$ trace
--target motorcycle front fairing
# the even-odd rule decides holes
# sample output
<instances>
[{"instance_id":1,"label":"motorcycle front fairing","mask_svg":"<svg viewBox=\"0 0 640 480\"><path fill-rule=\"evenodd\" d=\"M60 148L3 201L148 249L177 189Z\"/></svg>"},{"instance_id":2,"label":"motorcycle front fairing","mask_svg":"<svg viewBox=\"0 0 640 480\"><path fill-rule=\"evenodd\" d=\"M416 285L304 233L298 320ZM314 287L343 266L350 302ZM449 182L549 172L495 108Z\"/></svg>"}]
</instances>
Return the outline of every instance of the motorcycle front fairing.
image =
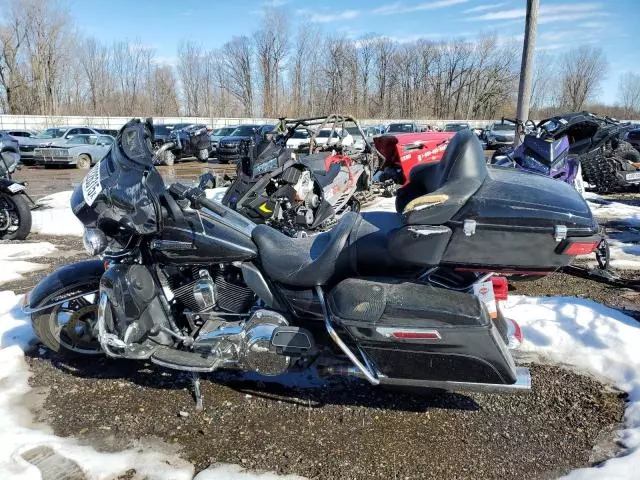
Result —
<instances>
[{"instance_id":1,"label":"motorcycle front fairing","mask_svg":"<svg viewBox=\"0 0 640 480\"><path fill-rule=\"evenodd\" d=\"M132 235L140 236L154 234L160 232L162 214L159 199L164 195L165 187L163 179L151 163L152 155L149 134L145 132L146 125L137 121L132 121L123 127L123 134L119 135L115 145L103 159L91 169L81 184L74 190L71 200L71 207L73 212L86 228L99 229L122 246L126 244Z\"/></svg>"}]
</instances>

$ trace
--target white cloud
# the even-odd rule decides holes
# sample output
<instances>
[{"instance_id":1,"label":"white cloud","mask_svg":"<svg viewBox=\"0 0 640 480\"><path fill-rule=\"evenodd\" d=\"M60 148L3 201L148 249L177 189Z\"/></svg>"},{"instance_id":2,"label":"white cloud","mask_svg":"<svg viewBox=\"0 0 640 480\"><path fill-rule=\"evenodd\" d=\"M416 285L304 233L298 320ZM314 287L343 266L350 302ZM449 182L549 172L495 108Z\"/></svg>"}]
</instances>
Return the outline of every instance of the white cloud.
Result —
<instances>
[{"instance_id":1,"label":"white cloud","mask_svg":"<svg viewBox=\"0 0 640 480\"><path fill-rule=\"evenodd\" d=\"M300 9L295 12L299 15L304 16L310 21L316 23L325 23L329 22L345 20L349 20L357 17L362 13L358 10L346 10L342 12L333 13L329 13L325 14L306 9Z\"/></svg>"},{"instance_id":2,"label":"white cloud","mask_svg":"<svg viewBox=\"0 0 640 480\"><path fill-rule=\"evenodd\" d=\"M539 23L551 23L561 21L569 21L601 16L606 13L602 11L603 3L583 3L581 4L569 4L541 5L539 12ZM467 17L466 20L507 20L524 18L526 15L526 8L517 8L519 9L504 10L496 12L491 12L476 16Z\"/></svg>"},{"instance_id":3,"label":"white cloud","mask_svg":"<svg viewBox=\"0 0 640 480\"><path fill-rule=\"evenodd\" d=\"M433 1L425 2L415 5L408 5L401 2L397 2L393 4L381 7L373 10L372 14L383 15L388 15L412 12L432 10L437 9L444 8L468 2L470 0L437 0Z\"/></svg>"},{"instance_id":4,"label":"white cloud","mask_svg":"<svg viewBox=\"0 0 640 480\"><path fill-rule=\"evenodd\" d=\"M501 3L496 3L492 4L482 5L465 10L464 11L463 13L469 13L480 12L489 10L493 10L499 8L508 4L508 2L499 2Z\"/></svg>"}]
</instances>

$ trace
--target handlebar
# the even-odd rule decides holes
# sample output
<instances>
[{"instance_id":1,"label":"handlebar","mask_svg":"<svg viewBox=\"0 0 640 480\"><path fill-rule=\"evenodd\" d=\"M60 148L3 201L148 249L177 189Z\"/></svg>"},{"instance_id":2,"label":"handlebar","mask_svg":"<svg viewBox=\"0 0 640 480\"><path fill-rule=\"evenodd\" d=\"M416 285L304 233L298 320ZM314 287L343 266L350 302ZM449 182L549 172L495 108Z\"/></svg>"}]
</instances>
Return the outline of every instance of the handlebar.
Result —
<instances>
[{"instance_id":1,"label":"handlebar","mask_svg":"<svg viewBox=\"0 0 640 480\"><path fill-rule=\"evenodd\" d=\"M221 216L225 216L227 214L227 210L221 205L216 202L206 198L205 192L199 188L195 187L188 187L185 185L179 183L175 183L169 186L169 192L180 199L189 199L195 209L203 207L208 209Z\"/></svg>"}]
</instances>

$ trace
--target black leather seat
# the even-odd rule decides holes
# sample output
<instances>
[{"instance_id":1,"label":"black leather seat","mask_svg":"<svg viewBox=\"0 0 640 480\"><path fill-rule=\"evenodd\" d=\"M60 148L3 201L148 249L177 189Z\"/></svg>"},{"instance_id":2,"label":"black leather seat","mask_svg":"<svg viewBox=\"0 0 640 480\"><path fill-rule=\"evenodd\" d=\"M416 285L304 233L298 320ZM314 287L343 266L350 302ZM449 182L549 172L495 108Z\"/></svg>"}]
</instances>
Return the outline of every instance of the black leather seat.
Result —
<instances>
[{"instance_id":1,"label":"black leather seat","mask_svg":"<svg viewBox=\"0 0 640 480\"><path fill-rule=\"evenodd\" d=\"M389 273L394 267L399 267L400 263L389 255L387 246L390 233L403 225L400 216L391 212L376 212L366 213L362 216L353 212L347 212L330 231L305 238L292 238L266 225L258 225L253 230L252 237L258 248L259 255L263 268L270 278L288 285L303 287L310 287L338 281L349 275L355 275Z\"/></svg>"},{"instance_id":2,"label":"black leather seat","mask_svg":"<svg viewBox=\"0 0 640 480\"><path fill-rule=\"evenodd\" d=\"M300 162L308 168L313 174L321 187L323 188L332 183L340 171L340 165L333 163L327 171L325 162L329 154L327 151L303 156L300 157Z\"/></svg>"},{"instance_id":3,"label":"black leather seat","mask_svg":"<svg viewBox=\"0 0 640 480\"><path fill-rule=\"evenodd\" d=\"M418 165L411 170L409 183L398 191L396 202L396 210L403 214L406 225L441 225L450 220L479 188L483 183L487 175L487 168L481 144L474 133L470 129L459 131L452 139L439 163L427 165Z\"/></svg>"}]
</instances>

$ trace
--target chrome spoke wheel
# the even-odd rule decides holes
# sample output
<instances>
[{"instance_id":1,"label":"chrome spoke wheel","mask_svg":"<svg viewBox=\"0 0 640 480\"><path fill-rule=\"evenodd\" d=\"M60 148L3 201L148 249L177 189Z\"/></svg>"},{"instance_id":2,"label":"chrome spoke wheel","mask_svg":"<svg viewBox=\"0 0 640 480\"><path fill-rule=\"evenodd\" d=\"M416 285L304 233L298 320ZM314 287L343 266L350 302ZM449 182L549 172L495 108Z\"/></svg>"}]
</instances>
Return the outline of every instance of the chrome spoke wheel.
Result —
<instances>
[{"instance_id":1,"label":"chrome spoke wheel","mask_svg":"<svg viewBox=\"0 0 640 480\"><path fill-rule=\"evenodd\" d=\"M98 295L94 293L70 300L54 307L49 316L50 330L64 348L80 354L101 354L101 348L97 336Z\"/></svg>"}]
</instances>

